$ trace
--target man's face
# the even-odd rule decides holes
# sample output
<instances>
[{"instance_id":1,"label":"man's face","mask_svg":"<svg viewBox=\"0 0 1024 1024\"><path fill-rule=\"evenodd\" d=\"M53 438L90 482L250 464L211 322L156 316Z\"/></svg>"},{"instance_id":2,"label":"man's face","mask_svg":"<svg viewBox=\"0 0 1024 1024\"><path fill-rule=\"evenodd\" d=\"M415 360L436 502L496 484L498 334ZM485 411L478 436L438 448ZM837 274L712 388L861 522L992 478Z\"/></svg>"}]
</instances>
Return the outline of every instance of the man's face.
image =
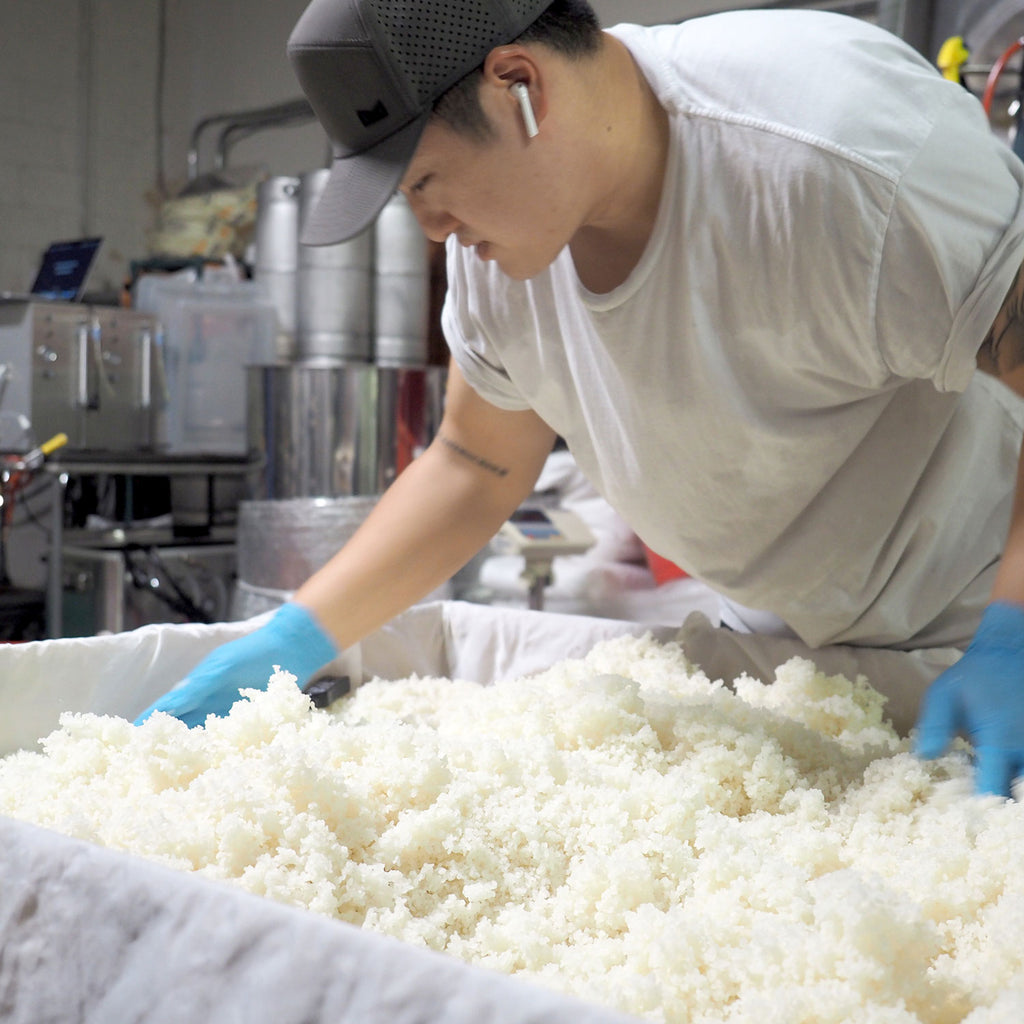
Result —
<instances>
[{"instance_id":1,"label":"man's face","mask_svg":"<svg viewBox=\"0 0 1024 1024\"><path fill-rule=\"evenodd\" d=\"M429 239L441 242L453 233L461 245L474 248L479 259L495 261L505 274L520 281L535 276L551 264L575 232L577 211L566 191L565 175L553 175L545 171L551 148L527 140L511 103L501 104L499 99L490 118L496 132L484 143L458 133L437 118L428 124L400 186Z\"/></svg>"}]
</instances>

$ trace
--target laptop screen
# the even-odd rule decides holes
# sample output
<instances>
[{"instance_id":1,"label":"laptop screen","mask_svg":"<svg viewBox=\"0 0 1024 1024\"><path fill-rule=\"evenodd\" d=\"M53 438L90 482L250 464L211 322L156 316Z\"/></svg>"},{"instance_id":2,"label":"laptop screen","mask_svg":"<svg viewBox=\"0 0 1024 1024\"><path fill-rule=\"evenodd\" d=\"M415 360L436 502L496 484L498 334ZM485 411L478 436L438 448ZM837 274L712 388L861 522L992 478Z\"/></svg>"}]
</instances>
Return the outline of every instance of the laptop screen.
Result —
<instances>
[{"instance_id":1,"label":"laptop screen","mask_svg":"<svg viewBox=\"0 0 1024 1024\"><path fill-rule=\"evenodd\" d=\"M102 239L97 237L52 243L45 252L31 290L34 296L65 301L77 301L82 295L86 279Z\"/></svg>"}]
</instances>

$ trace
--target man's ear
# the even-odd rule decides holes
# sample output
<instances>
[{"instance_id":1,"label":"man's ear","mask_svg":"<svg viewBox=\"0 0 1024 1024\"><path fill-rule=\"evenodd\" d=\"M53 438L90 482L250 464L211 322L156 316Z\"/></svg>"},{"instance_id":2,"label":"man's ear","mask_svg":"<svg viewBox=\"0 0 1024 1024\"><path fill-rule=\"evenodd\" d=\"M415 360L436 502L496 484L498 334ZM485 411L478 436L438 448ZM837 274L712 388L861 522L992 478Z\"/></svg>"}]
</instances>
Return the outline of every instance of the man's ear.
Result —
<instances>
[{"instance_id":1,"label":"man's ear","mask_svg":"<svg viewBox=\"0 0 1024 1024\"><path fill-rule=\"evenodd\" d=\"M484 84L503 94L516 109L516 116L521 119L527 136L532 137L536 135L547 111L547 102L542 69L531 50L517 44L511 44L491 50L483 65Z\"/></svg>"}]
</instances>

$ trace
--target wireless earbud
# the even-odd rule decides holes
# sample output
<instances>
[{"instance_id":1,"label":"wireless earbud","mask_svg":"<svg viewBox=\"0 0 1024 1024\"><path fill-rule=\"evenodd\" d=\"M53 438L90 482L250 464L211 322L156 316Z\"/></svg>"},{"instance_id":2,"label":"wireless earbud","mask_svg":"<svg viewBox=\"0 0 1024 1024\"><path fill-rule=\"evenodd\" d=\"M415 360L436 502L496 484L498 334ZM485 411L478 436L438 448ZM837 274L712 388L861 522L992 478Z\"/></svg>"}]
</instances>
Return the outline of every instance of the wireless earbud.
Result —
<instances>
[{"instance_id":1,"label":"wireless earbud","mask_svg":"<svg viewBox=\"0 0 1024 1024\"><path fill-rule=\"evenodd\" d=\"M510 88L519 104L528 138L534 138L540 133L530 98L528 88L523 82L516 82Z\"/></svg>"}]
</instances>

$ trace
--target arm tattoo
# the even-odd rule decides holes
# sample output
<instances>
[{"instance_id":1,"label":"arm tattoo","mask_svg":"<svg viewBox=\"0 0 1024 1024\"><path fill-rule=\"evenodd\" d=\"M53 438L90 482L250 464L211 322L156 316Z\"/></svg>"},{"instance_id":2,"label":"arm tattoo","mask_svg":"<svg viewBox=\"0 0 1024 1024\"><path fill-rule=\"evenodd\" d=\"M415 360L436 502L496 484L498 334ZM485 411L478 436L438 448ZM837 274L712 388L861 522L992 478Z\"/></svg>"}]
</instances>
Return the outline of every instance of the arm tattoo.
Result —
<instances>
[{"instance_id":1,"label":"arm tattoo","mask_svg":"<svg viewBox=\"0 0 1024 1024\"><path fill-rule=\"evenodd\" d=\"M442 434L438 433L437 438L454 453L468 460L477 466L499 477L505 477L510 472L508 468L499 466L469 451L465 448Z\"/></svg>"},{"instance_id":2,"label":"arm tattoo","mask_svg":"<svg viewBox=\"0 0 1024 1024\"><path fill-rule=\"evenodd\" d=\"M1024 363L1024 265L1019 270L995 319L978 352L977 363L979 369L1001 378Z\"/></svg>"}]
</instances>

